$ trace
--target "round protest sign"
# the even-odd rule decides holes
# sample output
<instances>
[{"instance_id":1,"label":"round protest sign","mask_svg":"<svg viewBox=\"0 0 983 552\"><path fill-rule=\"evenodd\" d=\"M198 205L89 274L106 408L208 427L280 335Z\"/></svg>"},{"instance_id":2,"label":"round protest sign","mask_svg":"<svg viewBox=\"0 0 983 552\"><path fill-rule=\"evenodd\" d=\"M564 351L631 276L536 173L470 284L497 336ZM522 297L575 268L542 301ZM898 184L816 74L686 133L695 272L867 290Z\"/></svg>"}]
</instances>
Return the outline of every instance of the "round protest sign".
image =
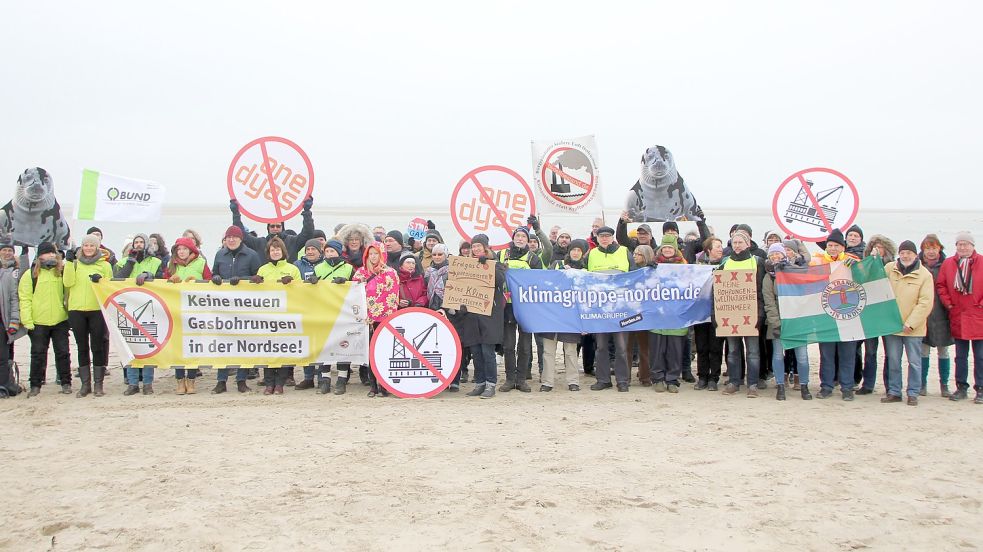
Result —
<instances>
[{"instance_id":1,"label":"round protest sign","mask_svg":"<svg viewBox=\"0 0 983 552\"><path fill-rule=\"evenodd\" d=\"M173 325L172 315L162 298L149 290L138 287L121 289L108 297L102 307L114 316L110 323L117 329L121 338L129 347L135 358L142 359L155 355L166 345L171 336Z\"/></svg>"},{"instance_id":2,"label":"round protest sign","mask_svg":"<svg viewBox=\"0 0 983 552\"><path fill-rule=\"evenodd\" d=\"M796 172L784 180L776 191L773 201L773 214L778 225L785 233L804 241L815 242L824 240L834 228L845 232L856 218L859 208L859 197L856 186L843 173L827 168L811 168Z\"/></svg>"},{"instance_id":3,"label":"round protest sign","mask_svg":"<svg viewBox=\"0 0 983 552\"><path fill-rule=\"evenodd\" d=\"M575 142L569 142L562 145L555 144L545 150L538 160L535 182L542 197L550 204L564 211L577 212L595 197L597 188L597 170L593 155L585 146Z\"/></svg>"},{"instance_id":4,"label":"round protest sign","mask_svg":"<svg viewBox=\"0 0 983 552\"><path fill-rule=\"evenodd\" d=\"M407 234L415 240L422 240L426 236L427 230L427 221L421 217L416 217L409 222L407 229Z\"/></svg>"},{"instance_id":5,"label":"round protest sign","mask_svg":"<svg viewBox=\"0 0 983 552\"><path fill-rule=\"evenodd\" d=\"M287 139L273 136L259 138L250 142L238 151L229 167L227 181L230 198L238 200L240 212L252 219L263 223L286 221L301 211L305 199L312 195L314 184L314 172L309 157L298 145Z\"/></svg>"},{"instance_id":6,"label":"round protest sign","mask_svg":"<svg viewBox=\"0 0 983 552\"><path fill-rule=\"evenodd\" d=\"M459 335L445 318L428 309L413 307L399 310L381 323L372 337L370 345L370 365L379 383L397 396L404 398L426 398L434 396L448 387L458 371L462 352Z\"/></svg>"},{"instance_id":7,"label":"round protest sign","mask_svg":"<svg viewBox=\"0 0 983 552\"><path fill-rule=\"evenodd\" d=\"M500 166L482 166L467 173L456 185L451 197L451 213L453 224L462 238L470 240L475 234L484 234L488 236L491 249L498 250L506 248L511 241L511 236L515 228L526 224L526 219L535 212L535 200L531 189L524 179L513 170Z\"/></svg>"}]
</instances>

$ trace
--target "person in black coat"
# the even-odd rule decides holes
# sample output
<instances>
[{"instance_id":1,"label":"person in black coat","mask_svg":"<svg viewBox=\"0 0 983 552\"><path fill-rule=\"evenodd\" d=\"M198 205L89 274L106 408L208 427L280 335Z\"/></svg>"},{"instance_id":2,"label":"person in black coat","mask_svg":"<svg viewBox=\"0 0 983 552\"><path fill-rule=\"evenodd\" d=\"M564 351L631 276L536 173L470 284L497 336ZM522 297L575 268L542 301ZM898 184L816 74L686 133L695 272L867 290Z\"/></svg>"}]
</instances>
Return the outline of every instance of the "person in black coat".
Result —
<instances>
[{"instance_id":1,"label":"person in black coat","mask_svg":"<svg viewBox=\"0 0 983 552\"><path fill-rule=\"evenodd\" d=\"M254 236L246 232L243 224L237 200L230 200L230 209L232 213L232 224L243 231L243 241L245 245L261 256L265 257L268 242L275 237L281 238L287 248L286 259L296 259L298 252L303 248L307 241L313 238L315 230L311 209L313 204L313 197L308 197L303 203L302 218L303 222L301 231L298 235L286 231L284 221L267 223L268 236L262 237Z\"/></svg>"}]
</instances>

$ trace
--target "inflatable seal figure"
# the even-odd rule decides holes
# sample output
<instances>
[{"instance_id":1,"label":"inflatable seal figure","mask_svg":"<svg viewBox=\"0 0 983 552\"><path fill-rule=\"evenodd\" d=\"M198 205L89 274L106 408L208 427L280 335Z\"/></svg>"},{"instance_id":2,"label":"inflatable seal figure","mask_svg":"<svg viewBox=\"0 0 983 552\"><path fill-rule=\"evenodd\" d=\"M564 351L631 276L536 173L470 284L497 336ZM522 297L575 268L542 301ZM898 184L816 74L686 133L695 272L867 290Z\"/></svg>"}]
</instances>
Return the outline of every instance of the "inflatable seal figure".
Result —
<instances>
[{"instance_id":1,"label":"inflatable seal figure","mask_svg":"<svg viewBox=\"0 0 983 552\"><path fill-rule=\"evenodd\" d=\"M17 245L34 247L43 242L52 242L61 250L66 250L70 242L70 228L54 195L53 184L50 174L41 167L33 167L25 170L18 178L14 198L0 209L0 238L7 239Z\"/></svg>"},{"instance_id":2,"label":"inflatable seal figure","mask_svg":"<svg viewBox=\"0 0 983 552\"><path fill-rule=\"evenodd\" d=\"M662 145L647 148L641 159L641 174L639 179L631 189L625 207L632 222L691 220L698 220L696 213L698 206L694 196L685 185L682 177L678 173L671 152Z\"/></svg>"}]
</instances>

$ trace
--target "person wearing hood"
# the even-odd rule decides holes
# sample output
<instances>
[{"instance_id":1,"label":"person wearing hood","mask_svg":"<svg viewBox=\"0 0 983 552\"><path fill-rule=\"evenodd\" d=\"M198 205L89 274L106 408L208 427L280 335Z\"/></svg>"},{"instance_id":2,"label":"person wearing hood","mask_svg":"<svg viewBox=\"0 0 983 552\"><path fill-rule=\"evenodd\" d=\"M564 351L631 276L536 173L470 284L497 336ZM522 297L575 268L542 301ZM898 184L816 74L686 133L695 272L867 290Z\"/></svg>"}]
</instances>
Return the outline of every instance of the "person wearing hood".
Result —
<instances>
[{"instance_id":1,"label":"person wearing hood","mask_svg":"<svg viewBox=\"0 0 983 552\"><path fill-rule=\"evenodd\" d=\"M145 281L163 277L163 264L160 258L149 254L146 250L148 239L147 235L138 233L134 236L130 249L124 252L127 258L118 262L115 268L115 278L135 278L139 286Z\"/></svg>"},{"instance_id":2,"label":"person wearing hood","mask_svg":"<svg viewBox=\"0 0 983 552\"><path fill-rule=\"evenodd\" d=\"M301 276L298 268L288 260L286 244L279 238L274 236L267 242L266 255L268 262L259 268L256 275L250 278L251 283L277 282L288 285L295 280L300 280ZM271 367L264 368L264 380L265 384L264 395L283 395L285 385L292 385L294 366L282 366L277 368Z\"/></svg>"},{"instance_id":3,"label":"person wearing hood","mask_svg":"<svg viewBox=\"0 0 983 552\"><path fill-rule=\"evenodd\" d=\"M697 380L695 390L702 390L717 391L723 359L723 352L725 339L716 335L714 324L712 320L694 326L694 337L697 354ZM697 264L717 266L724 261L723 248L723 242L718 238L712 237L705 240L702 254L698 256Z\"/></svg>"},{"instance_id":4,"label":"person wearing hood","mask_svg":"<svg viewBox=\"0 0 983 552\"><path fill-rule=\"evenodd\" d=\"M108 364L108 352L106 336L108 331L98 300L92 287L103 278L109 279L113 278L113 271L108 261L108 252L100 248L102 242L97 235L90 234L82 238L81 245L74 261L64 264L63 283L68 295L68 319L77 347L77 359L78 371L81 387L77 394L79 398L87 396L94 391L95 396L104 396L103 386L106 368Z\"/></svg>"},{"instance_id":5,"label":"person wearing hood","mask_svg":"<svg viewBox=\"0 0 983 552\"><path fill-rule=\"evenodd\" d=\"M316 247L318 252L322 252L328 239L324 231L320 229L316 229L313 234L312 238L308 240L303 244L304 246L297 251L296 260L298 261L304 258L307 254L307 248L313 239L319 243Z\"/></svg>"},{"instance_id":6,"label":"person wearing hood","mask_svg":"<svg viewBox=\"0 0 983 552\"><path fill-rule=\"evenodd\" d=\"M551 266L566 259L568 252L568 247L570 246L572 239L572 235L570 231L560 227L557 231L557 237L555 242L553 245L552 256L548 265Z\"/></svg>"},{"instance_id":7,"label":"person wearing hood","mask_svg":"<svg viewBox=\"0 0 983 552\"><path fill-rule=\"evenodd\" d=\"M508 392L514 389L524 392L532 392L526 380L531 378L532 334L523 331L514 315L511 294L506 290L505 324L504 329L504 357L506 380L499 388L499 392ZM511 270L543 269L543 264L539 256L531 253L528 246L529 232L525 226L514 228L511 245L499 252L499 262ZM530 373L525 374L527 365Z\"/></svg>"},{"instance_id":8,"label":"person wearing hood","mask_svg":"<svg viewBox=\"0 0 983 552\"><path fill-rule=\"evenodd\" d=\"M463 306L458 310L448 310L448 318L458 332L462 346L470 349L474 367L474 379L475 387L466 395L489 399L495 396L497 377L496 357L495 350L496 346L502 344L504 339L506 300L505 293L505 281L506 265L502 263L495 263L494 297L492 311L489 317L470 312ZM488 237L483 234L477 234L471 238L471 255L481 264L486 264L489 260L494 261L494 252L490 250Z\"/></svg>"},{"instance_id":9,"label":"person wearing hood","mask_svg":"<svg viewBox=\"0 0 983 552\"><path fill-rule=\"evenodd\" d=\"M556 373L556 351L558 343L562 344L563 361L567 386L569 391L580 391L579 372L577 364L577 346L581 340L581 335L577 333L541 333L543 340L542 356L544 360L541 381L540 392L549 392L553 390ZM584 239L572 240L566 249L567 257L553 263L550 269L555 270L586 270L584 260L589 247Z\"/></svg>"},{"instance_id":10,"label":"person wearing hood","mask_svg":"<svg viewBox=\"0 0 983 552\"><path fill-rule=\"evenodd\" d=\"M247 280L256 275L262 262L258 254L253 250L245 246L243 242L243 231L240 227L232 225L227 229L222 241L223 246L215 255L212 267L212 284L221 285L227 281L230 285L235 286L242 280ZM227 383L230 368L218 368L216 372L216 384L210 393L215 394L225 393L227 389ZM236 368L236 379L238 392L245 393L253 390L245 383L250 375L250 370L246 368Z\"/></svg>"},{"instance_id":11,"label":"person wearing hood","mask_svg":"<svg viewBox=\"0 0 983 552\"><path fill-rule=\"evenodd\" d=\"M37 255L29 271L19 279L18 294L21 324L28 330L31 342L30 390L28 398L37 396L46 380L46 374L49 344L54 347L56 366L62 394L71 394L71 373L68 338L69 327L68 314L65 308L65 291L63 281L63 263L58 254L55 245L49 242L42 242L37 249Z\"/></svg>"},{"instance_id":12,"label":"person wearing hood","mask_svg":"<svg viewBox=\"0 0 983 552\"><path fill-rule=\"evenodd\" d=\"M6 241L0 244L0 326L6 339L6 343L0 346L0 389L5 389L8 396L12 396L20 392L19 384L10 377L13 373L12 366L14 356L13 351L14 341L27 334L26 329L20 324L20 311L18 291L19 263L12 243Z\"/></svg>"},{"instance_id":13,"label":"person wearing hood","mask_svg":"<svg viewBox=\"0 0 983 552\"><path fill-rule=\"evenodd\" d=\"M743 360L746 367L747 398L754 398L758 397L758 386L761 367L761 349L759 336L732 337L726 337L727 356L726 360L729 380L722 393L728 396L738 392L742 383L741 366ZM765 270L763 260L751 253L751 235L739 227L734 233L731 239L731 252L718 267L722 270L754 270L756 274L756 294L758 314L758 326L759 332L765 320L764 305L762 295L762 286Z\"/></svg>"},{"instance_id":14,"label":"person wearing hood","mask_svg":"<svg viewBox=\"0 0 983 552\"><path fill-rule=\"evenodd\" d=\"M674 329L657 329L649 331L649 343L650 371L653 384L656 392L678 393L683 369L685 346L688 339L689 327ZM666 232L663 236L655 261L655 265L672 264L687 264L678 246L678 236Z\"/></svg>"},{"instance_id":15,"label":"person wearing hood","mask_svg":"<svg viewBox=\"0 0 983 552\"><path fill-rule=\"evenodd\" d=\"M397 271L399 267L399 263L402 256L405 252L414 253L404 245L404 237L402 233L396 230L389 231L383 241L385 252L385 262L392 270Z\"/></svg>"},{"instance_id":16,"label":"person wearing hood","mask_svg":"<svg viewBox=\"0 0 983 552\"><path fill-rule=\"evenodd\" d=\"M859 341L848 341L846 342L835 342L819 343L820 357L820 389L818 399L826 399L832 396L834 386L834 382L838 381L841 387L843 401L854 401L854 395L856 356ZM837 262L841 262L847 267L851 266L860 259L854 255L846 253L846 241L840 229L834 229L823 243L824 250L814 254L810 266L816 266Z\"/></svg>"},{"instance_id":17,"label":"person wearing hood","mask_svg":"<svg viewBox=\"0 0 983 552\"><path fill-rule=\"evenodd\" d=\"M680 253L687 263L691 264L695 262L696 255L701 252L704 241L710 237L711 233L706 223L706 218L701 207L698 206L695 213L698 218L695 222L698 230L698 238L686 241L680 235L678 223L674 221L667 221L663 223L662 230L663 236L671 235L677 239L677 247ZM695 381L688 370L688 366L684 366L684 380L688 382ZM684 355L689 358L689 351L687 350Z\"/></svg>"},{"instance_id":18,"label":"person wearing hood","mask_svg":"<svg viewBox=\"0 0 983 552\"><path fill-rule=\"evenodd\" d=\"M858 350L854 381L861 387L856 391L856 395L868 395L873 393L877 377L877 355L880 343L887 341L883 338L874 337L863 340ZM897 250L894 242L885 236L878 234L874 234L859 257L863 258L873 256L880 258L886 268L894 262ZM854 230L853 226L848 234L848 244L852 235L855 242L858 235L862 243L862 234L858 234L859 226ZM882 378L886 387L888 368L888 361L885 355L882 372ZM862 345L863 351L862 356L860 350Z\"/></svg>"},{"instance_id":19,"label":"person wearing hood","mask_svg":"<svg viewBox=\"0 0 983 552\"><path fill-rule=\"evenodd\" d=\"M372 234L367 226L358 223L345 225L336 233L340 242L344 245L341 257L356 270L362 266L366 246L374 241L381 242L385 237L384 233L380 239L374 239Z\"/></svg>"},{"instance_id":20,"label":"person wearing hood","mask_svg":"<svg viewBox=\"0 0 983 552\"><path fill-rule=\"evenodd\" d=\"M759 247L757 243L750 239L753 235L751 227L746 224L742 223L733 226L730 233L731 239L738 230L745 232L748 237L750 245L749 244L748 250L751 255L758 257L762 264L766 260L767 256L766 252ZM730 241L724 249L724 256L729 257L733 252L733 247Z\"/></svg>"},{"instance_id":21,"label":"person wearing hood","mask_svg":"<svg viewBox=\"0 0 983 552\"><path fill-rule=\"evenodd\" d=\"M101 229L97 227L91 227L87 230L86 235L92 234L96 234L102 244L101 248L107 252L107 261L111 267L116 267L118 260L114 251L106 246L104 242L105 240L104 235Z\"/></svg>"},{"instance_id":22,"label":"person wearing hood","mask_svg":"<svg viewBox=\"0 0 983 552\"><path fill-rule=\"evenodd\" d=\"M974 402L983 405L983 257L975 249L975 240L972 234L965 230L956 234L956 255L945 260L942 264L935 284L938 295L949 315L951 333L955 341L955 376L957 389L949 398L954 401L968 399L969 377L968 357L971 349L974 357L974 387L976 394Z\"/></svg>"},{"instance_id":23,"label":"person wearing hood","mask_svg":"<svg viewBox=\"0 0 983 552\"><path fill-rule=\"evenodd\" d=\"M884 383L888 393L881 399L882 403L902 402L901 394L903 389L902 372L902 352L907 358L908 365L907 376L907 405L917 407L921 381L920 359L921 355L921 345L927 330L927 321L932 309L935 294L933 290L934 282L931 273L918 261L916 245L911 241L905 240L898 248L898 260L887 265L887 277L893 291L903 323L902 331L896 334L884 336L885 351L888 364L888 376ZM872 243L876 236L871 238Z\"/></svg>"},{"instance_id":24,"label":"person wearing hood","mask_svg":"<svg viewBox=\"0 0 983 552\"><path fill-rule=\"evenodd\" d=\"M595 374L596 382L591 386L591 390L599 391L613 387L611 380L611 359L609 352L613 340L615 353L613 365L618 392L629 392L630 373L627 355L627 335L623 332L594 334L595 349L594 358L596 365ZM596 230L598 246L590 250L587 260L587 270L591 272L606 273L619 273L628 272L634 269L634 263L627 247L619 245L615 240L615 230L605 225Z\"/></svg>"},{"instance_id":25,"label":"person wearing hood","mask_svg":"<svg viewBox=\"0 0 983 552\"><path fill-rule=\"evenodd\" d=\"M936 350L941 396L946 398L950 396L948 384L951 371L951 364L949 348L954 342L951 332L948 314L938 295L938 291L933 287L935 294L932 311L928 317L926 333L922 346L921 360L922 382L920 393L921 397L927 395L927 380L930 367L930 357L932 347ZM934 281L938 281L941 266L946 257L943 246L937 235L929 234L921 241L921 252L919 256L919 261L932 275Z\"/></svg>"},{"instance_id":26,"label":"person wearing hood","mask_svg":"<svg viewBox=\"0 0 983 552\"><path fill-rule=\"evenodd\" d=\"M418 267L417 258L412 253L404 252L400 259L397 272L399 279L399 308L426 307L428 302L427 295L427 286L423 276Z\"/></svg>"},{"instance_id":27,"label":"person wearing hood","mask_svg":"<svg viewBox=\"0 0 983 552\"><path fill-rule=\"evenodd\" d=\"M648 387L652 386L649 343L651 334L648 330L628 331L627 350L628 354L633 356L636 349L638 353L638 368L637 377L643 387ZM656 254L653 248L647 244L636 244L632 254L636 270L656 266Z\"/></svg>"},{"instance_id":28,"label":"person wearing hood","mask_svg":"<svg viewBox=\"0 0 983 552\"><path fill-rule=\"evenodd\" d=\"M776 272L795 265L790 264L784 244L780 242L773 242L769 247L768 252L769 258L765 264L765 274L763 278L762 291L767 322L766 337L773 341L773 366L778 367L784 365L785 353L781 339L781 316L776 281ZM808 346L804 345L791 349L794 356L800 393L803 400L812 400L812 395L808 388L809 374ZM786 400L785 370L775 369L776 385L776 400Z\"/></svg>"},{"instance_id":29,"label":"person wearing hood","mask_svg":"<svg viewBox=\"0 0 983 552\"><path fill-rule=\"evenodd\" d=\"M230 200L230 209L232 213L232 224L240 228L244 235L243 241L245 246L251 249L259 255L265 254L267 242L276 236L285 243L287 258L294 259L297 253L308 240L314 237L315 228L311 211L313 203L313 198L309 197L304 200L301 214L302 218L302 229L300 233L294 234L287 232L284 221L276 221L267 223L267 236L263 237L253 236L247 233L241 217L238 202L234 199Z\"/></svg>"},{"instance_id":30,"label":"person wearing hood","mask_svg":"<svg viewBox=\"0 0 983 552\"><path fill-rule=\"evenodd\" d=\"M181 236L172 246L167 266L164 272L164 278L173 283L201 281L212 279L212 273L199 249L200 236L197 240L192 236ZM198 369L190 369L176 368L175 373L177 395L196 394L196 380L199 374Z\"/></svg>"},{"instance_id":31,"label":"person wearing hood","mask_svg":"<svg viewBox=\"0 0 983 552\"><path fill-rule=\"evenodd\" d=\"M366 247L362 266L354 274L352 281L365 284L367 316L366 320L370 329L370 338L384 319L395 312L399 307L400 282L396 271L387 264L383 246L377 242L373 242ZM377 395L388 396L388 392L384 386L379 385L374 372L368 371L370 389L368 396L373 398ZM335 392L339 395L345 392L348 379L348 372L343 372L339 365L339 374Z\"/></svg>"}]
</instances>

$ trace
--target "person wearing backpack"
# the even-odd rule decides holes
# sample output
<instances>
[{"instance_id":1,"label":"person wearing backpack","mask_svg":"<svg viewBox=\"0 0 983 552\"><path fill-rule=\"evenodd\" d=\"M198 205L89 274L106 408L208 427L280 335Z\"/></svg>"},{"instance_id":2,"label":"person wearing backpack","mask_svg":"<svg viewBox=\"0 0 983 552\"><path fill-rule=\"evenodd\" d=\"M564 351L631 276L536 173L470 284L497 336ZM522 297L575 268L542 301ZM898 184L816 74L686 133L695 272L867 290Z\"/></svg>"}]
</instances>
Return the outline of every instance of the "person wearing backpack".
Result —
<instances>
[{"instance_id":1,"label":"person wearing backpack","mask_svg":"<svg viewBox=\"0 0 983 552\"><path fill-rule=\"evenodd\" d=\"M76 397L85 397L94 391L94 396L104 396L103 384L108 358L108 351L106 337L108 330L92 286L102 278L112 278L113 270L108 261L108 252L100 249L101 241L95 234L89 234L82 238L81 246L75 255L75 260L64 265L63 284L68 293L68 318L77 346L78 371L81 385Z\"/></svg>"},{"instance_id":2,"label":"person wearing backpack","mask_svg":"<svg viewBox=\"0 0 983 552\"><path fill-rule=\"evenodd\" d=\"M68 333L69 329L68 316L65 306L65 292L62 278L63 264L54 244L46 242L38 246L37 255L29 273L20 279L18 290L21 323L28 330L31 341L30 391L28 397L38 396L45 381L49 343L54 347L57 372L61 383L61 394L72 393Z\"/></svg>"},{"instance_id":3,"label":"person wearing backpack","mask_svg":"<svg viewBox=\"0 0 983 552\"><path fill-rule=\"evenodd\" d=\"M19 274L19 265L15 255L13 245L8 242L3 242L0 246L0 326L5 330L6 343L0 345L0 398L15 396L21 392L21 388L13 368L13 342L27 333L25 328L20 323L19 300L17 288L17 281Z\"/></svg>"}]
</instances>

